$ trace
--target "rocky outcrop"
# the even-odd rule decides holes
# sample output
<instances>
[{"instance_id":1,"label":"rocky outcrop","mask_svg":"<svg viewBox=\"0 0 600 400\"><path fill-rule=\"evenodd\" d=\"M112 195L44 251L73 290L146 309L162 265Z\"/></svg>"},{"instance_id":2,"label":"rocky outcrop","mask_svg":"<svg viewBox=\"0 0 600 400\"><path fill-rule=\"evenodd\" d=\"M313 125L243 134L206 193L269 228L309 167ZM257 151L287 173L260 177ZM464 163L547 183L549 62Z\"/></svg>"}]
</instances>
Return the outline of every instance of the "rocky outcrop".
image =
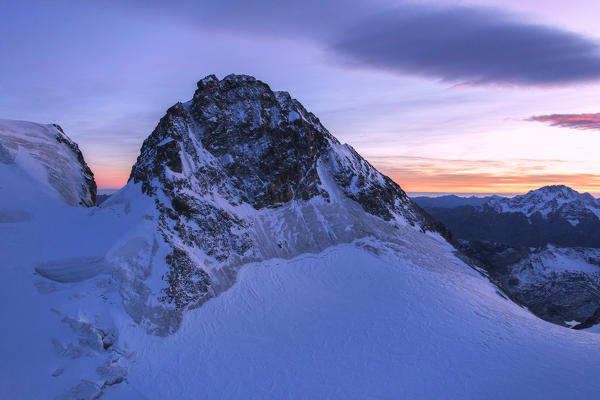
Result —
<instances>
[{"instance_id":1,"label":"rocky outcrop","mask_svg":"<svg viewBox=\"0 0 600 400\"><path fill-rule=\"evenodd\" d=\"M590 320L600 306L600 268L596 260L600 254L600 250L579 248L558 248L550 246L543 249L532 251L529 255L509 267L506 274L497 274L503 286L534 313L551 322L566 326Z\"/></svg>"},{"instance_id":2,"label":"rocky outcrop","mask_svg":"<svg viewBox=\"0 0 600 400\"><path fill-rule=\"evenodd\" d=\"M76 157L81 167L82 177L83 177L82 192L89 194L89 202L87 198L82 198L79 204L86 206L91 206L96 205L97 186L95 182L93 173L85 161L82 153L76 143L69 138L58 124L51 124L60 132L55 135L57 142L66 145Z\"/></svg>"}]
</instances>

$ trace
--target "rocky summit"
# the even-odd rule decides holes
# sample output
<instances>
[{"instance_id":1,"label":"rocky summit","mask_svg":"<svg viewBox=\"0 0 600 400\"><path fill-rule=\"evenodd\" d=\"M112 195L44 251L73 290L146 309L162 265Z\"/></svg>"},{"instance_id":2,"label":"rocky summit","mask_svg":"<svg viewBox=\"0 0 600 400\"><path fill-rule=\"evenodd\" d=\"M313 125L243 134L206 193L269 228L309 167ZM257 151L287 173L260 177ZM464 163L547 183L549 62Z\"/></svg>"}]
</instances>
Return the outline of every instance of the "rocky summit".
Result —
<instances>
[{"instance_id":1,"label":"rocky summit","mask_svg":"<svg viewBox=\"0 0 600 400\"><path fill-rule=\"evenodd\" d=\"M230 75L221 80L211 75L199 81L192 100L172 106L150 136L144 142L130 178L130 184L140 184L143 192L153 198L160 214L158 229L172 250L165 260L171 266L165 277L169 284L162 299L179 310L200 305L208 298L231 285L237 268L244 263L276 257L288 258L308 251L319 252L328 246L385 231L393 238L395 226L411 226L421 231L432 231L448 237L446 229L413 203L396 183L380 173L348 145L342 144L329 133L317 118L286 92L273 92L267 84L247 75Z\"/></svg>"}]
</instances>

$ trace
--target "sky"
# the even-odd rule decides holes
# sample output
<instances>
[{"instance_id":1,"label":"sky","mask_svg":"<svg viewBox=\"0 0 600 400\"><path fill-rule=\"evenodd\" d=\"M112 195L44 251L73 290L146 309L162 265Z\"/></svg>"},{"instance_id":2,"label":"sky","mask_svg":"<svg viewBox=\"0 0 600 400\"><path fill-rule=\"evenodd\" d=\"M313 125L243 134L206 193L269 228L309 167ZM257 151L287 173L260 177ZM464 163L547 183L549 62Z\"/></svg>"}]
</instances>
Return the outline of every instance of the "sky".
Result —
<instances>
[{"instance_id":1,"label":"sky","mask_svg":"<svg viewBox=\"0 0 600 400\"><path fill-rule=\"evenodd\" d=\"M365 158L409 192L520 193L549 184L565 184L583 192L600 193L600 31L600 2L593 0L534 0L406 1L308 0L291 2L271 0L218 0L165 2L152 0L72 1L0 1L0 118L58 124L79 144L100 188L119 188L125 184L142 143L172 104L192 98L196 82L207 75L250 74L270 85L273 90L286 90L320 118L327 129L342 142L349 143Z\"/></svg>"}]
</instances>

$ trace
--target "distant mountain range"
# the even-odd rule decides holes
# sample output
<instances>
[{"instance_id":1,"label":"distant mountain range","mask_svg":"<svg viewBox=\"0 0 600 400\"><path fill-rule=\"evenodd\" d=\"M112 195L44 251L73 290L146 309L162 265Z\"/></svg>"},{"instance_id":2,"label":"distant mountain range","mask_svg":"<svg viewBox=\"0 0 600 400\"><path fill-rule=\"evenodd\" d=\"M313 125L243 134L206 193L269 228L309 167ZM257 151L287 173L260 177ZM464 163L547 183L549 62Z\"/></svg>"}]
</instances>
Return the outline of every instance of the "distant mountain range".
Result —
<instances>
[{"instance_id":1,"label":"distant mountain range","mask_svg":"<svg viewBox=\"0 0 600 400\"><path fill-rule=\"evenodd\" d=\"M411 199L424 208L453 208L463 206L480 206L492 199L498 199L502 197L496 195L492 196L480 197L474 196L466 197L454 195L446 195L442 196L436 197L418 196Z\"/></svg>"},{"instance_id":2,"label":"distant mountain range","mask_svg":"<svg viewBox=\"0 0 600 400\"><path fill-rule=\"evenodd\" d=\"M412 199L450 229L457 247L489 272L491 276L509 293L541 317L555 323L573 327L583 328L600 322L600 244L600 202L588 193L580 193L566 186L556 185L543 187L515 197L459 198L455 196L444 196L435 198L417 197Z\"/></svg>"}]
</instances>

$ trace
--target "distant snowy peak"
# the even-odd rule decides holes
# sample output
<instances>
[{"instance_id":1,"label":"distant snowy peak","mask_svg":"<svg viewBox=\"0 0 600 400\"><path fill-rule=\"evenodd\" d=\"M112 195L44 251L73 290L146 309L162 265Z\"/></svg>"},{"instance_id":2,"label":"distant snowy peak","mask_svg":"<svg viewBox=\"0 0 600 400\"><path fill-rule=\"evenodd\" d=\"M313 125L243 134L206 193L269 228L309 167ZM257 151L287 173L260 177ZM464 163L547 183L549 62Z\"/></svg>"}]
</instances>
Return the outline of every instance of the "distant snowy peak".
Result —
<instances>
[{"instance_id":1,"label":"distant snowy peak","mask_svg":"<svg viewBox=\"0 0 600 400\"><path fill-rule=\"evenodd\" d=\"M0 169L3 179L2 189L12 196L19 196L20 187L27 184L39 186L42 191L60 199L70 205L94 206L96 199L96 185L93 174L86 163L78 146L63 131L59 125L53 124L45 125L23 121L4 120L0 118Z\"/></svg>"},{"instance_id":2,"label":"distant snowy peak","mask_svg":"<svg viewBox=\"0 0 600 400\"><path fill-rule=\"evenodd\" d=\"M554 214L567 219L575 223L579 217L592 214L600 219L600 203L589 193L580 193L564 185L555 185L551 186L546 186L512 198L506 198L490 200L486 205L501 213L516 212L522 213L529 217L537 213L544 217Z\"/></svg>"}]
</instances>

